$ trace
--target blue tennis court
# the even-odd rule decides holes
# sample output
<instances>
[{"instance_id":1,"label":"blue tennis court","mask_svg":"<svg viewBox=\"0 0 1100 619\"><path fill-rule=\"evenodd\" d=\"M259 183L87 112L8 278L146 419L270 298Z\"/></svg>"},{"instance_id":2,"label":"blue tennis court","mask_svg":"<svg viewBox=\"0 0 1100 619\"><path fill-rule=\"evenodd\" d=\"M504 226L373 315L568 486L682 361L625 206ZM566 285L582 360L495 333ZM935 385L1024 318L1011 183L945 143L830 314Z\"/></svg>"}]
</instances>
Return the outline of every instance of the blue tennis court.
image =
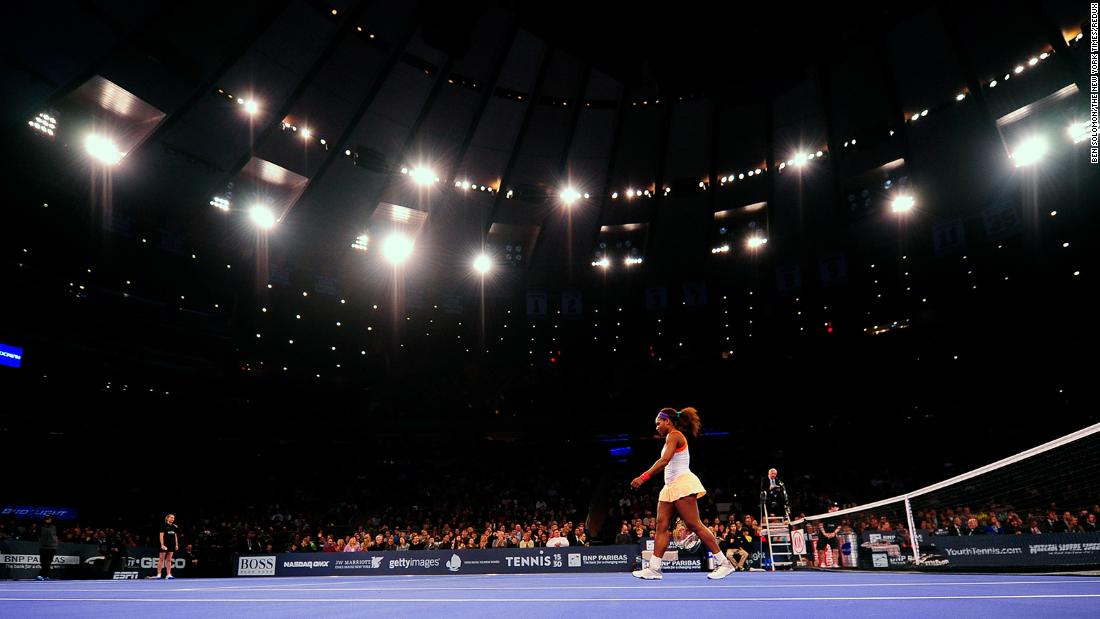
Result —
<instances>
[{"instance_id":1,"label":"blue tennis court","mask_svg":"<svg viewBox=\"0 0 1100 619\"><path fill-rule=\"evenodd\" d=\"M815 616L858 618L897 615L909 617L1100 617L1100 578L1085 576L984 575L883 573L780 572L735 574L721 581L708 581L704 574L666 574L663 581L639 581L626 574L565 574L529 575L209 579L162 581L96 581L0 582L0 614L12 617L108 617L150 615L182 617L296 617L311 615L328 617L403 616L496 617L607 617L658 611L695 616L716 616L740 613L768 617Z\"/></svg>"}]
</instances>

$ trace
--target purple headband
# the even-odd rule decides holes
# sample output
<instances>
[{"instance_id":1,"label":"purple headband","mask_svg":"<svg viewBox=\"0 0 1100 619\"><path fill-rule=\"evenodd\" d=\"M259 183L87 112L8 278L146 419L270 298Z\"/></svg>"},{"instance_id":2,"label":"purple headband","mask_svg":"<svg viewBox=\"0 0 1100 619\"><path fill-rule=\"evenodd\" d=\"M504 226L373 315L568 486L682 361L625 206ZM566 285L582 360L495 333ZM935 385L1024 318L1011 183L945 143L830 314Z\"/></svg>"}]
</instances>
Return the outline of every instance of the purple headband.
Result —
<instances>
[{"instance_id":1,"label":"purple headband","mask_svg":"<svg viewBox=\"0 0 1100 619\"><path fill-rule=\"evenodd\" d=\"M670 420L671 422L671 418L669 414L664 412L659 412L656 418ZM681 413L681 411L677 411L676 413L678 418Z\"/></svg>"}]
</instances>

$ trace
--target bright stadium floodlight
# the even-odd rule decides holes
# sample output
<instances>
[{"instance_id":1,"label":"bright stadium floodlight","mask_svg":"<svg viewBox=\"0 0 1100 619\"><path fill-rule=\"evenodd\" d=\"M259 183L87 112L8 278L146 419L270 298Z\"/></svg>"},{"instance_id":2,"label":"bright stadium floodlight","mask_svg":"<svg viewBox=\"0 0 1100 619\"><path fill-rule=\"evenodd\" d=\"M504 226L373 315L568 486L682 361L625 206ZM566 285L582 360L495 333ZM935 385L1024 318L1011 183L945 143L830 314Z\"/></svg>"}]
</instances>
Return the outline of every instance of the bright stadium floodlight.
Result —
<instances>
[{"instance_id":1,"label":"bright stadium floodlight","mask_svg":"<svg viewBox=\"0 0 1100 619\"><path fill-rule=\"evenodd\" d=\"M808 159L808 154L800 152L796 154L793 160L793 165L800 167L806 163Z\"/></svg>"},{"instance_id":2,"label":"bright stadium floodlight","mask_svg":"<svg viewBox=\"0 0 1100 619\"><path fill-rule=\"evenodd\" d=\"M915 205L915 201L913 197L908 195L898 195L893 201L891 207L892 212L897 213L905 213L911 211Z\"/></svg>"},{"instance_id":3,"label":"bright stadium floodlight","mask_svg":"<svg viewBox=\"0 0 1100 619\"><path fill-rule=\"evenodd\" d=\"M747 245L750 250L756 250L764 245L768 242L767 238L760 236L751 236L747 241Z\"/></svg>"},{"instance_id":4,"label":"bright stadium floodlight","mask_svg":"<svg viewBox=\"0 0 1100 619\"><path fill-rule=\"evenodd\" d=\"M1039 136L1033 136L1022 141L1013 152L1011 156L1015 163L1016 167L1023 167L1035 164L1044 156L1048 149L1047 141Z\"/></svg>"},{"instance_id":5,"label":"bright stadium floodlight","mask_svg":"<svg viewBox=\"0 0 1100 619\"><path fill-rule=\"evenodd\" d=\"M102 163L109 165L114 165L120 162L124 154L120 152L117 145L112 139L103 136L92 134L88 134L84 141L85 151L94 158Z\"/></svg>"},{"instance_id":6,"label":"bright stadium floodlight","mask_svg":"<svg viewBox=\"0 0 1100 619\"><path fill-rule=\"evenodd\" d=\"M604 257L598 260L595 260L592 262L592 266L601 268L605 270L609 269L611 265L610 258Z\"/></svg>"},{"instance_id":7,"label":"bright stadium floodlight","mask_svg":"<svg viewBox=\"0 0 1100 619\"><path fill-rule=\"evenodd\" d=\"M263 205L256 205L250 208L249 213L250 219L260 228L264 230L270 230L276 223L276 218L271 209Z\"/></svg>"},{"instance_id":8,"label":"bright stadium floodlight","mask_svg":"<svg viewBox=\"0 0 1100 619\"><path fill-rule=\"evenodd\" d=\"M475 271L481 275L487 274L492 269L492 261L486 254L482 253L475 258L473 262L473 267Z\"/></svg>"},{"instance_id":9,"label":"bright stadium floodlight","mask_svg":"<svg viewBox=\"0 0 1100 619\"><path fill-rule=\"evenodd\" d=\"M408 171L408 175L412 178L415 183L422 186L428 186L440 180L434 171L426 166L417 166Z\"/></svg>"},{"instance_id":10,"label":"bright stadium floodlight","mask_svg":"<svg viewBox=\"0 0 1100 619\"><path fill-rule=\"evenodd\" d=\"M245 100L242 104L246 112L250 115L255 115L259 110L258 103L254 100L248 99L250 100Z\"/></svg>"},{"instance_id":11,"label":"bright stadium floodlight","mask_svg":"<svg viewBox=\"0 0 1100 619\"><path fill-rule=\"evenodd\" d=\"M403 234L399 233L391 233L384 241L382 247L382 252L387 261L396 266L401 264L408 259L413 250L413 242Z\"/></svg>"},{"instance_id":12,"label":"bright stadium floodlight","mask_svg":"<svg viewBox=\"0 0 1100 619\"><path fill-rule=\"evenodd\" d=\"M1091 127L1090 123L1086 121L1072 124L1067 128L1067 132L1074 143L1078 143L1089 138L1091 134Z\"/></svg>"},{"instance_id":13,"label":"bright stadium floodlight","mask_svg":"<svg viewBox=\"0 0 1100 619\"><path fill-rule=\"evenodd\" d=\"M571 206L577 202L581 198L581 194L573 187L565 187L560 193L560 197L566 206Z\"/></svg>"}]
</instances>

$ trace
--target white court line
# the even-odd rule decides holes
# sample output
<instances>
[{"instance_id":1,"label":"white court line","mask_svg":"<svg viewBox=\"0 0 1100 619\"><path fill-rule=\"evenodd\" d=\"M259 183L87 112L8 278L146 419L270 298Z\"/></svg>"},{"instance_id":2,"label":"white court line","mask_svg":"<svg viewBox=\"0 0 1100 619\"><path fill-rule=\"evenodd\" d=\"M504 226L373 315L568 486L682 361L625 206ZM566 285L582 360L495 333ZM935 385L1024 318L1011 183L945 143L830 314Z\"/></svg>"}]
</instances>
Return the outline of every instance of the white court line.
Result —
<instances>
[{"instance_id":1,"label":"white court line","mask_svg":"<svg viewBox=\"0 0 1100 619\"><path fill-rule=\"evenodd\" d=\"M366 581L382 578L415 578L407 581L407 585L391 587L395 590L416 590L433 588L421 586L425 583L444 581L454 582L454 575L424 576L391 576L387 577L363 576L347 576L337 577L351 579L332 583L295 583L260 585L235 585L212 587L194 587L193 590L252 590L278 587L282 590L298 590L294 587L302 587L301 591L317 591L390 590L382 587L362 587ZM751 584L727 585L708 584L690 585L660 585L667 588L716 587L745 588L867 587L888 586L920 586L943 585L948 586L978 584L1034 584L1090 582L1100 584L1100 578L1076 577L1071 579L1057 580L1048 579L1021 581L1006 580L988 581L927 581L886 583L880 582L809 583L757 585ZM504 585L479 587L467 586L433 587L440 590L453 589L457 590L482 588L487 589L544 589L635 588L627 585L561 585L532 587ZM503 576L548 576L544 574L514 574L510 575L459 575L464 579L496 580ZM550 575L581 577L585 574ZM626 576L625 572L621 574L608 573L607 576Z\"/></svg>"},{"instance_id":2,"label":"white court line","mask_svg":"<svg viewBox=\"0 0 1100 619\"><path fill-rule=\"evenodd\" d=\"M675 598L554 598L533 600L528 598L349 598L184 598L167 600L163 598L51 598L47 597L31 598L0 597L2 602L95 602L166 603L313 603L324 602L347 603L385 602L396 603L581 603L589 604L605 602L737 602L816 601L909 601L932 600L993 600L1100 598L1100 594L1029 594L1025 595L968 595L946 596L876 596L800 597L697 597Z\"/></svg>"},{"instance_id":3,"label":"white court line","mask_svg":"<svg viewBox=\"0 0 1100 619\"><path fill-rule=\"evenodd\" d=\"M602 573L531 573L509 574L455 574L365 575L313 576L278 577L234 577L232 581L261 583L276 580L282 581L293 579L300 582L289 583L217 586L202 588L220 590L301 587L319 587L341 585L359 585L368 580L407 582L412 589L416 584L443 580L452 581L477 580L537 579L543 577L553 577L620 576L627 573L604 572ZM893 576L899 579L919 579L940 577L936 574L882 572L873 574L876 578ZM766 575L768 580L796 577L795 573L782 572L770 573L761 572L739 576L743 579ZM868 576L863 573L835 572L819 572L843 578L855 578ZM225 582L226 579L202 579L208 581ZM679 573L675 576L692 576L692 573ZM1086 580L1091 577L1082 576L1077 578ZM323 580L331 582L314 582L319 580ZM0 585L0 593L4 589Z\"/></svg>"},{"instance_id":4,"label":"white court line","mask_svg":"<svg viewBox=\"0 0 1100 619\"><path fill-rule=\"evenodd\" d=\"M1078 584L1100 586L1100 579L1072 579L1068 580L977 581L904 583L840 583L818 584L663 584L650 586L637 581L630 585L599 585L535 586L477 586L455 587L430 586L388 587L344 587L282 588L279 592L297 591L304 592L323 591L327 592L344 591L504 591L529 590L534 591L549 590L603 590L686 589L786 589L831 588L910 587L953 587L1029 585ZM205 587L163 589L157 593L189 592L234 589L232 590L250 590L248 587L213 588ZM21 589L3 588L0 592L41 592L40 588L30 587ZM97 589L63 589L67 593L101 592ZM141 590L134 593L149 593L149 590Z\"/></svg>"}]
</instances>

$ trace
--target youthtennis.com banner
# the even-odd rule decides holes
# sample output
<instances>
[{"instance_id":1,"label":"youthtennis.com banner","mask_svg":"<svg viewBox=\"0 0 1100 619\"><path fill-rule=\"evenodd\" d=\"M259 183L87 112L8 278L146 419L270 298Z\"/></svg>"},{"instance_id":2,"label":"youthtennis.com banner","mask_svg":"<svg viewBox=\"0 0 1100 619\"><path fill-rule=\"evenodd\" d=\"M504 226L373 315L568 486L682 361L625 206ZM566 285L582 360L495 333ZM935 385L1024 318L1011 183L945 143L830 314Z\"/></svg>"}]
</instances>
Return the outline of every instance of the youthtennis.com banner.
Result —
<instances>
[{"instance_id":1,"label":"youthtennis.com banner","mask_svg":"<svg viewBox=\"0 0 1100 619\"><path fill-rule=\"evenodd\" d=\"M1100 566L1100 533L1071 533L1028 535L996 535L962 536L930 535L926 530L918 534L922 567L1067 567ZM870 556L869 567L912 567L912 562L907 553L891 553L889 548L863 543L861 562Z\"/></svg>"},{"instance_id":2,"label":"youthtennis.com banner","mask_svg":"<svg viewBox=\"0 0 1100 619\"><path fill-rule=\"evenodd\" d=\"M991 535L966 537L934 536L924 537L921 547L922 563L928 566L963 567L1068 566L1100 566L1100 533L1062 533L1058 534L1024 535Z\"/></svg>"},{"instance_id":3,"label":"youthtennis.com banner","mask_svg":"<svg viewBox=\"0 0 1100 619\"><path fill-rule=\"evenodd\" d=\"M268 555L239 556L234 563L234 576L304 576L447 574L499 574L557 572L626 572L641 560L638 546L624 546L543 548L527 549L503 549L344 553L292 553Z\"/></svg>"}]
</instances>

